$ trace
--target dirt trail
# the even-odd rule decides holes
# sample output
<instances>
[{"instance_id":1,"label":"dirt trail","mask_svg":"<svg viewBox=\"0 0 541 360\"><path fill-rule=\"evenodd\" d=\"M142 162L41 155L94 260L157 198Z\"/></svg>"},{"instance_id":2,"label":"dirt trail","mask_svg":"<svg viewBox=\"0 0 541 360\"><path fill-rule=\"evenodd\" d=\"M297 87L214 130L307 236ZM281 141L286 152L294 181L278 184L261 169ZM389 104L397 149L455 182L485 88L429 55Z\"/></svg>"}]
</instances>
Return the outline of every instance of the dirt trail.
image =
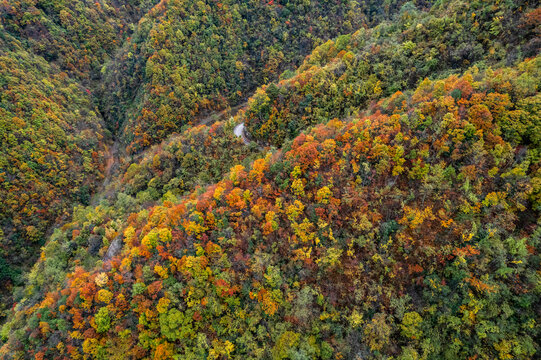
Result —
<instances>
[{"instance_id":1,"label":"dirt trail","mask_svg":"<svg viewBox=\"0 0 541 360\"><path fill-rule=\"evenodd\" d=\"M111 182L114 173L118 166L120 162L119 155L119 148L120 144L119 140L115 139L112 145L108 148L108 152L106 160L106 164L104 178L102 182L93 195L90 204L91 206L95 206L102 197L103 199L103 194L106 189Z\"/></svg>"},{"instance_id":2,"label":"dirt trail","mask_svg":"<svg viewBox=\"0 0 541 360\"><path fill-rule=\"evenodd\" d=\"M232 108L227 108L219 112L214 112L204 117L199 120L198 125L210 125L214 123L222 120L228 116L233 117L238 113L238 111L247 105L247 101L243 103L238 105Z\"/></svg>"},{"instance_id":3,"label":"dirt trail","mask_svg":"<svg viewBox=\"0 0 541 360\"><path fill-rule=\"evenodd\" d=\"M106 179L110 174L112 170L113 165L115 164L118 151L118 143L116 140L109 151L109 152L106 164L105 175L106 173Z\"/></svg>"}]
</instances>

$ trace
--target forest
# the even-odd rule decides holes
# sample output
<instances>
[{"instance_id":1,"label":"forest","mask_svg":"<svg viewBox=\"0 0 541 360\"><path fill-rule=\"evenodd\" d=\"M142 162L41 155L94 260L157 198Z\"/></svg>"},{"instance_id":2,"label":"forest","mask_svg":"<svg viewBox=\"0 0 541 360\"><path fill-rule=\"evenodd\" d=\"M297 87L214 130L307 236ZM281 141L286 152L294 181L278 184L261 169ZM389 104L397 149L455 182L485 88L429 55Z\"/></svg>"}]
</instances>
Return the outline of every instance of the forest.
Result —
<instances>
[{"instance_id":1,"label":"forest","mask_svg":"<svg viewBox=\"0 0 541 360\"><path fill-rule=\"evenodd\" d=\"M535 0L322 1L318 0L113 0L83 1L19 0L0 2L0 328L0 359L472 359L535 359L541 356L541 8Z\"/></svg>"}]
</instances>

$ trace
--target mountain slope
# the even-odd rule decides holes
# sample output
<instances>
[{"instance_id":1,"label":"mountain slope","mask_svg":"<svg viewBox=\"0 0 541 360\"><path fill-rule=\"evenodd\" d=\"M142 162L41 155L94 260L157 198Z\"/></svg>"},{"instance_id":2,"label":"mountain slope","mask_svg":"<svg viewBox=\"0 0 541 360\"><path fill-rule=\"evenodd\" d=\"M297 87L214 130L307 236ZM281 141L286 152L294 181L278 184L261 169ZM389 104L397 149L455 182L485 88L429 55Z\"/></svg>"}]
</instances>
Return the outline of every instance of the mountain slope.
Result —
<instances>
[{"instance_id":1,"label":"mountain slope","mask_svg":"<svg viewBox=\"0 0 541 360\"><path fill-rule=\"evenodd\" d=\"M51 225L62 218L75 202L87 202L93 188L102 177L102 164L106 149L104 144L107 140L103 122L96 113L91 99L87 92L74 81L39 57L27 52L22 44L8 34L0 31L0 87L2 91L0 98L0 254L0 281L2 285L2 296L8 291L22 269L35 259L40 246L44 244L45 234Z\"/></svg>"},{"instance_id":2,"label":"mountain slope","mask_svg":"<svg viewBox=\"0 0 541 360\"><path fill-rule=\"evenodd\" d=\"M297 71L281 81L260 88L252 99L244 120L248 133L258 142L279 146L287 139L291 139L309 126L326 121L334 117L345 118L365 108L370 102L413 87L426 77L434 79L455 72L460 72L476 63L480 68L509 64L526 57L538 55L539 49L538 36L541 26L536 20L539 12L536 2L504 2L498 1L468 2L460 1L441 1L428 12L421 12L411 7L404 7L400 14L391 22L386 22L372 29L361 29L349 35L343 35L318 47Z\"/></svg>"},{"instance_id":3,"label":"mountain slope","mask_svg":"<svg viewBox=\"0 0 541 360\"><path fill-rule=\"evenodd\" d=\"M70 216L74 204L88 204L90 197L103 179L105 163L112 136L106 129L93 95L93 87L100 76L101 65L121 44L124 37L132 31L132 23L153 5L151 1L99 2L73 1L23 0L0 3L0 86L2 90L0 97L0 137L2 141L0 153L0 281L3 285L0 292L0 319L4 314L4 308L10 305L9 297L13 284L21 284L24 273L39 255L39 247L43 245L53 226L60 223Z\"/></svg>"}]
</instances>

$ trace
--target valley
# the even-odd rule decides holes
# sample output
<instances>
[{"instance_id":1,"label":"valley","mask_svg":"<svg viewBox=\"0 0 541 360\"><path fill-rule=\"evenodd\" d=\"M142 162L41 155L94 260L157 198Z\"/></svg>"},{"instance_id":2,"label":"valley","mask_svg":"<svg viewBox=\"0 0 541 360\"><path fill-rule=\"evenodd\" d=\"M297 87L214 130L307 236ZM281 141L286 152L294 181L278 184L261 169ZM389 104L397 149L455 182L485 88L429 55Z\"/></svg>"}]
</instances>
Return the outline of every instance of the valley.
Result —
<instances>
[{"instance_id":1,"label":"valley","mask_svg":"<svg viewBox=\"0 0 541 360\"><path fill-rule=\"evenodd\" d=\"M541 309L541 9L536 1L395 0L387 1L252 0L196 1L173 0L79 1L21 0L0 5L0 359L403 359L537 359L541 353L539 317Z\"/></svg>"}]
</instances>

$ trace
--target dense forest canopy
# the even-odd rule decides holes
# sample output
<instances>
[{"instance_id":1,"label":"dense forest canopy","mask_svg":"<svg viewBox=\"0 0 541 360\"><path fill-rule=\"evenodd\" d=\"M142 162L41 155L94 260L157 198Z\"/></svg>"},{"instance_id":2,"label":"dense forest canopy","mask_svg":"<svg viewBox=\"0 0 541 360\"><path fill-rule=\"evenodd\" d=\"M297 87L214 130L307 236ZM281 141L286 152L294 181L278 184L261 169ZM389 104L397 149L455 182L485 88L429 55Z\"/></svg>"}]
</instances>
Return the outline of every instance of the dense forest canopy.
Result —
<instances>
[{"instance_id":1,"label":"dense forest canopy","mask_svg":"<svg viewBox=\"0 0 541 360\"><path fill-rule=\"evenodd\" d=\"M106 148L107 135L103 121L95 111L91 98L79 84L40 57L26 51L20 42L4 32L0 32L0 119L0 281L4 284L2 292L9 289L9 283L17 278L20 270L18 265L31 263L36 258L35 254L44 243L45 234L54 221L68 215L69 209L74 201L88 203L90 192L103 177L103 161Z\"/></svg>"},{"instance_id":2,"label":"dense forest canopy","mask_svg":"<svg viewBox=\"0 0 541 360\"><path fill-rule=\"evenodd\" d=\"M474 64L482 68L495 64L506 65L524 57L535 56L539 49L539 26L531 26L533 19L539 17L539 11L523 12L519 11L526 5L500 1L465 2L461 1L441 1L426 14L411 6L404 6L392 21L385 22L371 29L361 29L351 34L345 34L316 48L297 71L279 82L266 85L258 91L247 111L246 121L249 133L258 141L279 145L286 139L290 139L307 127L333 117L347 118L374 100L412 87L426 77L436 78L457 71L463 71ZM535 133L530 128L528 134Z\"/></svg>"},{"instance_id":3,"label":"dense forest canopy","mask_svg":"<svg viewBox=\"0 0 541 360\"><path fill-rule=\"evenodd\" d=\"M125 34L131 33L137 20L158 1L154 0L101 1L61 0L17 0L15 1L4 1L0 5L0 14L4 30L23 41L28 49L34 53L41 56L47 61L56 64L62 69L82 79L96 78L104 60L111 56L114 50L120 45Z\"/></svg>"},{"instance_id":4,"label":"dense forest canopy","mask_svg":"<svg viewBox=\"0 0 541 360\"><path fill-rule=\"evenodd\" d=\"M81 1L19 0L0 2L0 352L1 359L535 359L540 356L541 270L541 9L535 0L354 1L286 0L113 0Z\"/></svg>"}]
</instances>

